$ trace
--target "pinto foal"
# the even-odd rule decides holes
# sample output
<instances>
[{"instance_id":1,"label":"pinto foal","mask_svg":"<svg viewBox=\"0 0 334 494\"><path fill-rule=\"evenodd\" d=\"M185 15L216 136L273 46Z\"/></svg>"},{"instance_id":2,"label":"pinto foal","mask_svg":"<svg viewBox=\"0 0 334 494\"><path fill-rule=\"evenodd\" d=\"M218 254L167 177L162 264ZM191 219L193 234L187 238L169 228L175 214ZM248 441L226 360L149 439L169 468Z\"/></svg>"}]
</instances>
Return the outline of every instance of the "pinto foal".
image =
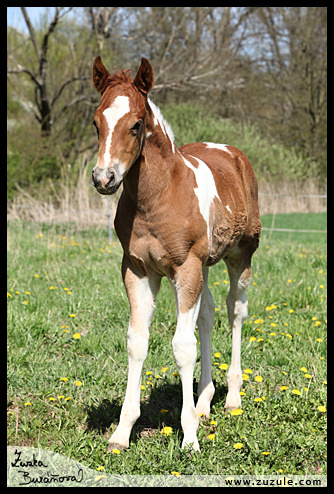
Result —
<instances>
[{"instance_id":1,"label":"pinto foal","mask_svg":"<svg viewBox=\"0 0 334 494\"><path fill-rule=\"evenodd\" d=\"M101 102L96 111L93 122L97 129L99 141L98 161L92 172L92 183L100 194L114 194L123 181L123 189L118 205L114 228L123 247L122 275L130 304L131 313L127 337L128 360L129 364L127 388L118 426L109 441L108 449L128 447L131 430L140 414L141 373L148 349L149 329L162 276L167 277L174 292L176 302L177 324L172 346L182 383L183 401L181 420L184 436L182 447L188 445L199 451L197 436L199 413L209 417L214 388L211 376L211 333L214 322L215 307L208 285L208 268L223 258L228 268L230 288L227 300L228 317L232 328L232 354L231 365L227 375L228 391L225 407L233 410L241 405L240 390L243 381L240 360L241 328L247 313L247 301L245 292L250 280L252 255L258 246L261 229L258 206L257 182L250 162L242 152L233 146L209 143L195 143L177 147L170 127L147 95L153 84L153 70L147 59L143 58L136 77L132 80L128 70L110 75L98 56L93 65L93 83L101 95ZM201 370L196 408L193 396L193 372L197 356L195 330L196 323L200 332Z\"/></svg>"}]
</instances>

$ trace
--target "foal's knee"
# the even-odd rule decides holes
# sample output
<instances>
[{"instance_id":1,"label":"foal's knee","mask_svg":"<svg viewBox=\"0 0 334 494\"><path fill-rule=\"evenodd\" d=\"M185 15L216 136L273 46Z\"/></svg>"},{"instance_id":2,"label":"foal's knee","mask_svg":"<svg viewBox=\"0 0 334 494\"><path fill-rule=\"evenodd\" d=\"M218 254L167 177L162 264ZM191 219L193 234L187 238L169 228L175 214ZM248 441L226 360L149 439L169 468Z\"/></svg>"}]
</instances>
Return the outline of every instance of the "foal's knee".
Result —
<instances>
[{"instance_id":1,"label":"foal's knee","mask_svg":"<svg viewBox=\"0 0 334 494\"><path fill-rule=\"evenodd\" d=\"M149 335L148 331L142 332L136 332L130 327L128 331L128 344L127 342L128 355L135 360L141 361L145 360L147 355L148 349L148 345Z\"/></svg>"}]
</instances>

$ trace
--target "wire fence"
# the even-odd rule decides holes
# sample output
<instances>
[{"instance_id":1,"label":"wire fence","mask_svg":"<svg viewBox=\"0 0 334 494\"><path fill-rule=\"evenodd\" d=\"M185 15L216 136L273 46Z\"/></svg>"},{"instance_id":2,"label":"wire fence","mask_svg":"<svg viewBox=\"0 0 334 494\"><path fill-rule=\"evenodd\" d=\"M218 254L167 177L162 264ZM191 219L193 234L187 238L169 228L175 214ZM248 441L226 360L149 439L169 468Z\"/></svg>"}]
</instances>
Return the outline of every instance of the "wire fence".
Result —
<instances>
[{"instance_id":1,"label":"wire fence","mask_svg":"<svg viewBox=\"0 0 334 494\"><path fill-rule=\"evenodd\" d=\"M65 208L57 207L57 213L65 213L66 218L72 218L75 213L80 213L81 216L89 215L92 220L92 216L95 216L101 220L101 216L107 217L108 232L109 242L112 243L113 219L115 211L115 205L111 206L109 196L106 196L106 213L101 213L101 211L92 209L86 210L80 208L80 211L72 208ZM273 232L293 233L314 234L327 234L327 230L306 229L280 228L275 227L275 219L276 213L273 213L272 227L262 227L263 232L264 231L270 232L269 235ZM42 203L37 205L11 204L10 207L19 210L33 210L38 211L45 207L50 206L46 203ZM297 194L296 197L314 199L327 199L327 194ZM286 197L290 194L278 193L259 193L259 197Z\"/></svg>"}]
</instances>

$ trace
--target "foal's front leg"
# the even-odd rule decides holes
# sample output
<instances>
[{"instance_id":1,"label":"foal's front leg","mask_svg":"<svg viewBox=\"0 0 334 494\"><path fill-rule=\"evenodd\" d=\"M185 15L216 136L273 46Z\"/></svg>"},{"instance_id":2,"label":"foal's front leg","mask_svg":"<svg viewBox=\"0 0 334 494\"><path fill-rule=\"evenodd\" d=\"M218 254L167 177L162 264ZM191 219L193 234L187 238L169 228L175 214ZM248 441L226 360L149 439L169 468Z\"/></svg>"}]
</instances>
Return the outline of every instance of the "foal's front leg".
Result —
<instances>
[{"instance_id":1,"label":"foal's front leg","mask_svg":"<svg viewBox=\"0 0 334 494\"><path fill-rule=\"evenodd\" d=\"M182 444L182 449L186 446L192 446L194 450L199 451L199 445L197 437L197 431L199 423L199 419L195 409L193 391L193 373L197 355L197 341L194 334L200 306L202 283L202 272L201 265L197 260L192 260L188 258L187 262L179 268L175 280L171 280L171 284L175 294L177 313L177 325L175 334L172 341L173 350L176 362L179 369L182 385L183 404L181 415L181 424L183 429L184 437Z\"/></svg>"},{"instance_id":2,"label":"foal's front leg","mask_svg":"<svg viewBox=\"0 0 334 494\"><path fill-rule=\"evenodd\" d=\"M129 445L129 440L131 431L134 424L140 415L140 405L141 375L144 361L147 355L149 335L149 328L155 306L155 299L159 289L161 278L156 276L144 277L138 273L129 259L124 256L122 267L123 280L126 288L131 310L130 319L127 337L128 337L127 347L128 351L128 379L125 399L122 407L119 424L111 438L109 439L108 450L116 448L121 449L126 449Z\"/></svg>"}]
</instances>

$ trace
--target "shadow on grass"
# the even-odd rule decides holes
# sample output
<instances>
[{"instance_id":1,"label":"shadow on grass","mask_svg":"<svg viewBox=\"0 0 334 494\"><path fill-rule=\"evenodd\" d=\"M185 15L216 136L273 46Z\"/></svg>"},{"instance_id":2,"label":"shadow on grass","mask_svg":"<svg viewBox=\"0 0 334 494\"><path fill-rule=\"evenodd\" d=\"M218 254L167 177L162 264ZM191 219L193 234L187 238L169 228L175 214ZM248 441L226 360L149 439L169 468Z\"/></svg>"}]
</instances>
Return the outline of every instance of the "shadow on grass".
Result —
<instances>
[{"instance_id":1,"label":"shadow on grass","mask_svg":"<svg viewBox=\"0 0 334 494\"><path fill-rule=\"evenodd\" d=\"M142 436L152 434L166 425L173 428L174 432L182 432L180 420L182 405L182 388L180 382L172 383L166 379L162 382L160 381L152 388L146 389L146 395L142 391L141 402L141 415L135 424L131 436L131 440L136 442ZM118 424L122 405L122 400L116 400L112 401L105 399L98 405L91 405L86 408L86 412L88 416L87 423L87 431L96 431L104 435L111 427L113 431ZM211 406L215 405L218 408L224 408L225 400L227 392L227 387L222 384L215 383L215 394ZM197 400L197 391L198 383L194 381L195 405Z\"/></svg>"}]
</instances>

